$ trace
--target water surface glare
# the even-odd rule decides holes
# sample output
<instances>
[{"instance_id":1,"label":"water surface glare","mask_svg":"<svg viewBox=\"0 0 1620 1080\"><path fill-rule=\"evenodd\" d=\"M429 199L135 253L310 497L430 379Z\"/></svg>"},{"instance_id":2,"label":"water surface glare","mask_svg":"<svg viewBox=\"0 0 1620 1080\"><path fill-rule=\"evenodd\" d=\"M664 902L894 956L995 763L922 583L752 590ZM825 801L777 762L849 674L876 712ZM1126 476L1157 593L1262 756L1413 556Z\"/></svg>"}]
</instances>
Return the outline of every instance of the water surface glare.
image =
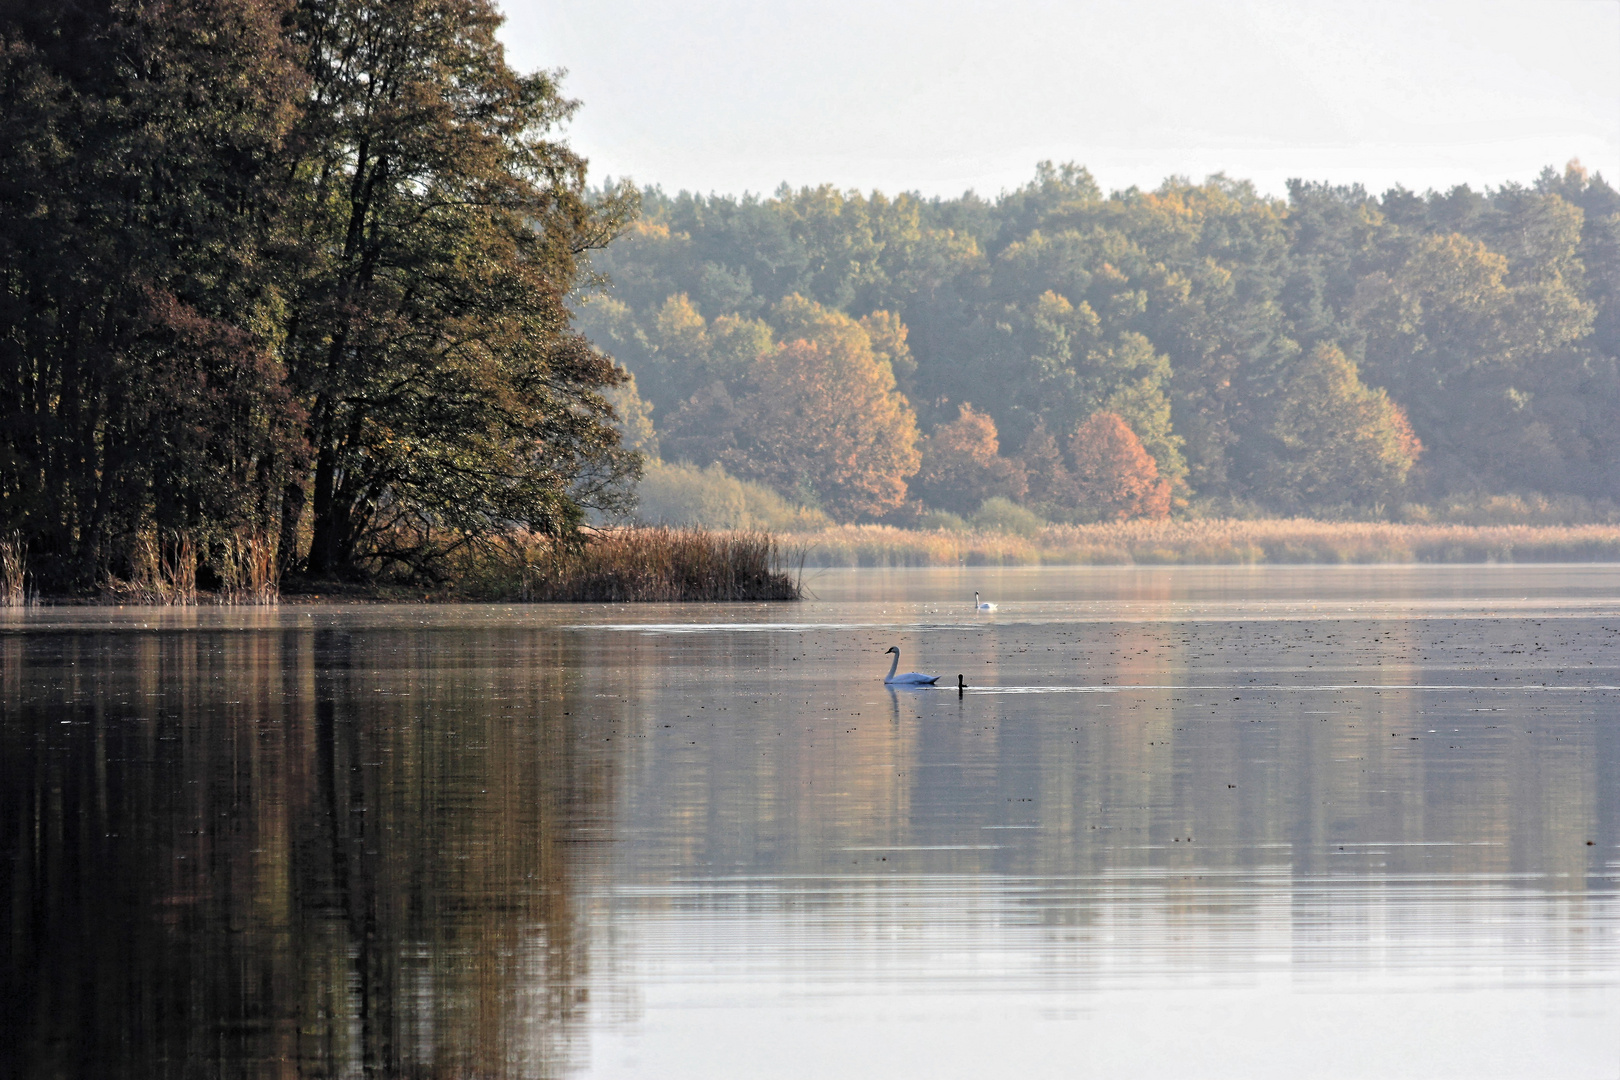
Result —
<instances>
[{"instance_id":1,"label":"water surface glare","mask_svg":"<svg viewBox=\"0 0 1620 1080\"><path fill-rule=\"evenodd\" d=\"M797 605L285 606L274 611L59 608L0 613L0 1032L0 1076L41 1077L1482 1077L1620 1078L1620 566L845 570L806 577L815 599ZM940 687L889 691L880 681L895 643L904 669L941 674ZM974 589L999 609L972 611Z\"/></svg>"}]
</instances>

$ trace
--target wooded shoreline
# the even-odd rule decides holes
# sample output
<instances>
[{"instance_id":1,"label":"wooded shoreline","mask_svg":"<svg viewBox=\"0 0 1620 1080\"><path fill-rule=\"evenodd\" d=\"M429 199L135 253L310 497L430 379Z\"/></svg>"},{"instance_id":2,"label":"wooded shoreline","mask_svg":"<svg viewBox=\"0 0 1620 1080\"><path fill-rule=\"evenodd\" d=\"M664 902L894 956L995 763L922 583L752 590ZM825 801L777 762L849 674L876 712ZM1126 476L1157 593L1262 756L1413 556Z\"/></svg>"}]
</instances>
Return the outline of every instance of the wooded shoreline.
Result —
<instances>
[{"instance_id":1,"label":"wooded shoreline","mask_svg":"<svg viewBox=\"0 0 1620 1080\"><path fill-rule=\"evenodd\" d=\"M501 543L463 549L446 561L444 577L432 583L294 578L284 582L270 576L255 578L249 587L236 586L185 540L161 546L168 556L154 560L143 575L133 580L108 579L93 596L39 594L33 584L26 551L16 540L0 542L0 608L57 605L263 606L285 602L655 602L792 601L803 596L795 559L771 534L754 530L712 531L654 526L629 526L585 531L572 543L530 534L507 535ZM217 588L199 587L199 576L220 582ZM273 557L263 564L273 570Z\"/></svg>"},{"instance_id":2,"label":"wooded shoreline","mask_svg":"<svg viewBox=\"0 0 1620 1080\"><path fill-rule=\"evenodd\" d=\"M1620 562L1620 524L1551 526L1319 521L1312 519L1192 519L1048 526L1031 535L981 531L911 530L879 525L850 525L799 534L636 526L596 530L573 546L536 538L466 553L451 564L447 579L431 585L307 580L260 584L253 592L199 589L195 580L138 586L118 582L94 597L37 595L17 576L18 558L0 558L0 607L80 605L257 605L283 603L571 603L791 601L801 599L804 569L953 566L1360 565Z\"/></svg>"}]
</instances>

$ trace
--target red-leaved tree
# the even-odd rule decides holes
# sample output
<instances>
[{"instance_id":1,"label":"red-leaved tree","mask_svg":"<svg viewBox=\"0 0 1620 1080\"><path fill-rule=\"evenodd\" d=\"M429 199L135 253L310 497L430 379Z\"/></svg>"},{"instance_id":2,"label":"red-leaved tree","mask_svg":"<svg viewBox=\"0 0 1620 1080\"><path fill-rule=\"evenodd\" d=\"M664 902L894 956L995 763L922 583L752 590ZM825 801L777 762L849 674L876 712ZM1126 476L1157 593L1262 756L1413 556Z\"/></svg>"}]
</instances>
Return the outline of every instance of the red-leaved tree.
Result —
<instances>
[{"instance_id":1,"label":"red-leaved tree","mask_svg":"<svg viewBox=\"0 0 1620 1080\"><path fill-rule=\"evenodd\" d=\"M1022 466L1017 462L1001 456L998 431L992 417L963 403L956 420L939 425L923 444L921 470L917 479L923 498L929 505L961 513L972 513L987 497L1000 496L1016 501L1024 498L1028 485Z\"/></svg>"},{"instance_id":2,"label":"red-leaved tree","mask_svg":"<svg viewBox=\"0 0 1620 1080\"><path fill-rule=\"evenodd\" d=\"M1073 481L1081 509L1101 519L1124 520L1134 518L1165 519L1169 513L1171 489L1137 436L1118 414L1100 411L1092 414L1074 433L1069 444Z\"/></svg>"}]
</instances>

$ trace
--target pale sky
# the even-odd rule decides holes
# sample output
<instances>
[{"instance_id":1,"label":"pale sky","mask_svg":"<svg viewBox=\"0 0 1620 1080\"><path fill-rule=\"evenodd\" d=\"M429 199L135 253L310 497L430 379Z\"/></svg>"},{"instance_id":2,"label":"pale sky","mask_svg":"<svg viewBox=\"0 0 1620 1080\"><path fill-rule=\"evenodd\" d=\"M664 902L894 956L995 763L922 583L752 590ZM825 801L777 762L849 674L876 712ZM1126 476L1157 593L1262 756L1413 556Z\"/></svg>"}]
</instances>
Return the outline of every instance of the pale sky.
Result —
<instances>
[{"instance_id":1,"label":"pale sky","mask_svg":"<svg viewBox=\"0 0 1620 1080\"><path fill-rule=\"evenodd\" d=\"M584 103L565 135L591 162L592 181L619 175L677 190L768 193L782 183L954 195L971 188L990 196L1028 181L1042 158L1085 164L1106 189L1156 185L1169 174L1202 178L1219 171L1279 194L1287 177L1363 183L1376 194L1398 183L1416 190L1532 180L1541 167L1576 157L1620 186L1620 0L1370 0L1199 0L969 3L959 0L800 0L772 3L623 0L505 0L508 55L519 68L566 67L565 92Z\"/></svg>"}]
</instances>

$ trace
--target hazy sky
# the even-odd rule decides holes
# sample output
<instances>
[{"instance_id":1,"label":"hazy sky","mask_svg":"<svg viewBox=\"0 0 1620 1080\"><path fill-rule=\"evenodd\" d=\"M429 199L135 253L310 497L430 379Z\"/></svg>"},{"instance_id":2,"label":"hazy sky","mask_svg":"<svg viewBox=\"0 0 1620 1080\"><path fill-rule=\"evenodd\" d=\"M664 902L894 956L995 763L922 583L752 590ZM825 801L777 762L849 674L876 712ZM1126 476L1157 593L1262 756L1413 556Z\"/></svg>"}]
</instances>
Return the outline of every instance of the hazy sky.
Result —
<instances>
[{"instance_id":1,"label":"hazy sky","mask_svg":"<svg viewBox=\"0 0 1620 1080\"><path fill-rule=\"evenodd\" d=\"M1027 181L1039 159L1077 160L1110 189L1223 171L1278 193L1289 176L1363 183L1376 192L1398 183L1417 189L1531 180L1542 166L1576 158L1620 184L1620 0L1336 2L1332 0L1001 2L858 0L669 3L665 0L505 0L505 40L518 67L567 67L566 91L584 103L567 136L592 162L593 179L625 175L674 190L769 192L782 182L936 194L995 193Z\"/></svg>"}]
</instances>

